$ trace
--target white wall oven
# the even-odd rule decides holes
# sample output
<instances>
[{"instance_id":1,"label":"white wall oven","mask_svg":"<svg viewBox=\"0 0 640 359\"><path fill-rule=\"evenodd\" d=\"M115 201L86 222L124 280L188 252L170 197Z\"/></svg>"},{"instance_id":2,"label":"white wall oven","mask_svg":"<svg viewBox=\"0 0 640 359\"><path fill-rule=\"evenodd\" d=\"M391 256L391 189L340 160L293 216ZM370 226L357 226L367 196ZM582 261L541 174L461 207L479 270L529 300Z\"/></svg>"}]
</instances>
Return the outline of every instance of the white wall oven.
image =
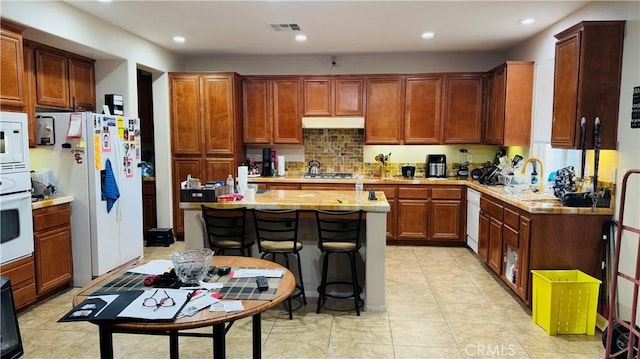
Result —
<instances>
[{"instance_id":1,"label":"white wall oven","mask_svg":"<svg viewBox=\"0 0 640 359\"><path fill-rule=\"evenodd\" d=\"M31 255L34 249L31 201L31 186L29 170L29 159L27 129L27 115L23 113L0 112L0 262L4 264Z\"/></svg>"}]
</instances>

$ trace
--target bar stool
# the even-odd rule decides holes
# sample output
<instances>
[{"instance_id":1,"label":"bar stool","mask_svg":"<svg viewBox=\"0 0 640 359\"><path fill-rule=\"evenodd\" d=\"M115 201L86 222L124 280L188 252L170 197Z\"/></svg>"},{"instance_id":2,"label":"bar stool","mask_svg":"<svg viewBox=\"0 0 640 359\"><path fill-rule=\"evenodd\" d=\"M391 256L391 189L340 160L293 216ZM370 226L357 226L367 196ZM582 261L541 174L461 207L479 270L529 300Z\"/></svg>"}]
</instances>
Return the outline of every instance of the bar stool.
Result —
<instances>
[{"instance_id":1,"label":"bar stool","mask_svg":"<svg viewBox=\"0 0 640 359\"><path fill-rule=\"evenodd\" d=\"M245 250L248 252L246 256L251 257L251 248L255 241L252 237L247 237L245 228L247 207L235 208L225 208L227 209L207 207L203 203L202 208L202 217L209 247L217 254L223 255L228 250L236 250L240 252L242 256L245 256Z\"/></svg>"},{"instance_id":2,"label":"bar stool","mask_svg":"<svg viewBox=\"0 0 640 359\"><path fill-rule=\"evenodd\" d=\"M262 254L261 258L265 258L271 255L271 261L276 262L278 254L284 257L284 264L289 270L289 255L295 255L297 259L299 281L294 292L287 300L289 319L292 319L292 310L291 299L301 296L304 304L307 304L302 275L302 270L300 256L299 252L303 247L302 243L297 240L299 214L297 210L254 210L254 219L256 235L259 250Z\"/></svg>"},{"instance_id":3,"label":"bar stool","mask_svg":"<svg viewBox=\"0 0 640 359\"><path fill-rule=\"evenodd\" d=\"M321 284L318 288L319 296L317 306L316 313L320 313L320 309L326 301L326 297L339 298L344 299L353 297L357 315L360 315L360 306L363 302L360 298L360 293L362 290L358 283L356 267L356 254L361 247L360 236L361 223L363 215L363 211L333 211L317 210L316 214L318 233L318 246L324 256L323 260ZM343 281L327 281L327 276L329 260L329 256L335 253L342 253L347 255L350 261L351 273L351 282ZM335 294L331 294L327 293L327 287L333 285L350 285L352 288L352 293L347 295Z\"/></svg>"}]
</instances>

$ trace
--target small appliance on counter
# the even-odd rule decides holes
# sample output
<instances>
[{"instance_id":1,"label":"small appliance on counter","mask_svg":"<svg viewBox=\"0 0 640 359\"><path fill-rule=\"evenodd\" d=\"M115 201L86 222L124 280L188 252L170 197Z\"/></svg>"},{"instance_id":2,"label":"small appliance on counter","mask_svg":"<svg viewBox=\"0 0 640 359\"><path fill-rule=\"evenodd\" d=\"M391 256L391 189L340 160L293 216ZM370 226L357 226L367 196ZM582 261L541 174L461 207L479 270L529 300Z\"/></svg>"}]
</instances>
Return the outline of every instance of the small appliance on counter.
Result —
<instances>
[{"instance_id":1,"label":"small appliance on counter","mask_svg":"<svg viewBox=\"0 0 640 359\"><path fill-rule=\"evenodd\" d=\"M436 155L427 155L426 173L426 177L446 177L446 155L442 154Z\"/></svg>"},{"instance_id":2,"label":"small appliance on counter","mask_svg":"<svg viewBox=\"0 0 640 359\"><path fill-rule=\"evenodd\" d=\"M269 148L263 148L262 161L262 165L261 176L266 177L271 177L272 175L272 171L271 156L272 158L271 149Z\"/></svg>"},{"instance_id":3,"label":"small appliance on counter","mask_svg":"<svg viewBox=\"0 0 640 359\"><path fill-rule=\"evenodd\" d=\"M415 165L406 165L401 167L403 177L407 179L412 178L415 176L415 172L416 168Z\"/></svg>"},{"instance_id":4,"label":"small appliance on counter","mask_svg":"<svg viewBox=\"0 0 640 359\"><path fill-rule=\"evenodd\" d=\"M467 179L469 175L469 167L471 160L471 154L469 154L468 150L463 148L464 149L460 149L458 169L457 171L457 175L458 179Z\"/></svg>"}]
</instances>

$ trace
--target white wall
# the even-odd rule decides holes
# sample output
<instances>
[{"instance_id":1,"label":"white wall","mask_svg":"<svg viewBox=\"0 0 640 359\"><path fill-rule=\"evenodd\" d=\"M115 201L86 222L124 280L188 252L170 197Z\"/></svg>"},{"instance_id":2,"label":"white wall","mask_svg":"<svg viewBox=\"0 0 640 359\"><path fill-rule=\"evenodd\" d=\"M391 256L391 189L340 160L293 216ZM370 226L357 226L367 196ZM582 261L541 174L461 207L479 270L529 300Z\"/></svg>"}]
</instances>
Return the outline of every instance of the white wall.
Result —
<instances>
[{"instance_id":1,"label":"white wall","mask_svg":"<svg viewBox=\"0 0 640 359\"><path fill-rule=\"evenodd\" d=\"M118 93L125 97L125 116L137 116L137 87L136 68L140 67L153 74L154 118L154 127L156 142L156 164L159 168L156 184L158 207L158 226L163 227L172 227L171 187L169 137L168 79L167 72L183 70L183 60L178 56L143 39L68 5L63 2L53 1L2 1L2 17L29 27L23 34L25 38L95 59L97 107L97 111L101 112L105 94Z\"/></svg>"},{"instance_id":2,"label":"white wall","mask_svg":"<svg viewBox=\"0 0 640 359\"><path fill-rule=\"evenodd\" d=\"M620 191L622 176L627 170L633 168L640 169L640 129L630 129L632 95L633 87L640 85L640 2L632 1L628 2L593 2L560 21L538 35L521 44L508 53L509 60L534 60L538 65L555 59L555 34L581 21L590 20L626 20L620 100L620 108L618 122L618 153L616 166L619 170L617 178L618 190L616 204L616 219L619 211ZM629 181L626 197L627 204L624 213L624 224L640 228L640 177L633 181ZM636 240L630 240L630 236L625 236L620 252L622 253L620 263L621 271L633 275L637 253ZM629 320L632 295L630 286L621 284L619 295L620 317ZM536 93L553 93L553 82L540 82L535 83ZM547 113L540 107L544 106L542 99L534 102L534 112ZM569 151L554 150L566 157ZM598 173L605 179L610 178L608 173ZM550 121L549 117L540 119Z\"/></svg>"},{"instance_id":3,"label":"white wall","mask_svg":"<svg viewBox=\"0 0 640 359\"><path fill-rule=\"evenodd\" d=\"M386 54L352 55L344 55L337 57L336 66L331 66L331 56L318 55L312 56L211 56L191 57L186 59L185 66L185 71L229 71L239 73L243 75L287 75L362 74L368 74L446 72L463 72L486 71L500 64L505 58L503 52L445 52L441 53L408 53Z\"/></svg>"}]
</instances>

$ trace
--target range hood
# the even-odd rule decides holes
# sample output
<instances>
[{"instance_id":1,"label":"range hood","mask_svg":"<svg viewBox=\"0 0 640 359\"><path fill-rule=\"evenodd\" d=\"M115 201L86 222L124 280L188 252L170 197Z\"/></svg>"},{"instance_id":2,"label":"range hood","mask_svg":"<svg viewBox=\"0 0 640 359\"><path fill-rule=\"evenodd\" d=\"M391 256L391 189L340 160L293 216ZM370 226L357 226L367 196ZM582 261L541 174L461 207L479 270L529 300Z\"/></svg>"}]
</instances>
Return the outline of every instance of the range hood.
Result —
<instances>
[{"instance_id":1,"label":"range hood","mask_svg":"<svg viewBox=\"0 0 640 359\"><path fill-rule=\"evenodd\" d=\"M311 129L364 129L364 117L302 117L302 128Z\"/></svg>"}]
</instances>

